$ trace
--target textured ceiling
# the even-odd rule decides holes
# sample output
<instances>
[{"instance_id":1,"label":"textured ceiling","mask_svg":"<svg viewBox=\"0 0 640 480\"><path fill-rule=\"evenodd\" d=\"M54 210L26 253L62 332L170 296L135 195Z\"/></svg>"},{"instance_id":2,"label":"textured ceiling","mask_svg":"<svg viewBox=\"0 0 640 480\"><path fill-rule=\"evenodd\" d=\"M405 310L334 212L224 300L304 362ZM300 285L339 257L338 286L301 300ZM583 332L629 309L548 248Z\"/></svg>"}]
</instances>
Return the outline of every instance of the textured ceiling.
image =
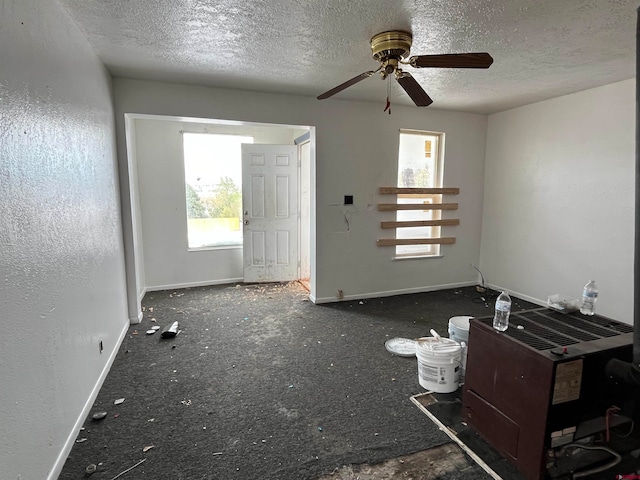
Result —
<instances>
[{"instance_id":1,"label":"textured ceiling","mask_svg":"<svg viewBox=\"0 0 640 480\"><path fill-rule=\"evenodd\" d=\"M217 0L59 0L79 26L113 76L302 95L313 97L361 73L379 67L371 56L369 38L382 31L399 28L413 33L412 55L485 51L493 55L494 63L488 70L462 69L408 69L433 99L431 108L490 113L634 77L635 73L635 41L637 0L304 0ZM387 85L375 75L322 102L333 102L343 99L376 101L384 105ZM392 103L413 105L404 92L393 82Z\"/></svg>"}]
</instances>

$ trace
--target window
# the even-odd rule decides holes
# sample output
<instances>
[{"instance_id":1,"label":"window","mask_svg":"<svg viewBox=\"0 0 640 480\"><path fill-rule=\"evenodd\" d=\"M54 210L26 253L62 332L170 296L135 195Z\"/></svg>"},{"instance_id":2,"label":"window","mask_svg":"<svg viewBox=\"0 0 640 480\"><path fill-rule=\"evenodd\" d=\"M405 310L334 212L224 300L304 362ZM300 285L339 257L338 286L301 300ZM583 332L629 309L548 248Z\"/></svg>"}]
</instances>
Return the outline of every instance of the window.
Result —
<instances>
[{"instance_id":1,"label":"window","mask_svg":"<svg viewBox=\"0 0 640 480\"><path fill-rule=\"evenodd\" d=\"M188 248L193 249L216 247L242 246L243 242L241 221L242 215L242 172L241 143L253 143L253 138L239 135L229 135L194 133L184 132L183 139L186 193Z\"/></svg>"},{"instance_id":2,"label":"window","mask_svg":"<svg viewBox=\"0 0 640 480\"><path fill-rule=\"evenodd\" d=\"M444 147L444 133L425 132L409 130L401 130L399 141L398 174L398 187L405 188L442 188L442 166ZM432 245L396 245L396 257L435 256L440 255L440 245L436 244ZM425 238L434 238L440 236L440 226L434 226L419 227L404 227L396 229L396 239ZM441 216L440 210L397 210L397 221L439 220ZM413 204L420 203L429 204L441 202L441 195L425 194L398 194L397 204Z\"/></svg>"}]
</instances>

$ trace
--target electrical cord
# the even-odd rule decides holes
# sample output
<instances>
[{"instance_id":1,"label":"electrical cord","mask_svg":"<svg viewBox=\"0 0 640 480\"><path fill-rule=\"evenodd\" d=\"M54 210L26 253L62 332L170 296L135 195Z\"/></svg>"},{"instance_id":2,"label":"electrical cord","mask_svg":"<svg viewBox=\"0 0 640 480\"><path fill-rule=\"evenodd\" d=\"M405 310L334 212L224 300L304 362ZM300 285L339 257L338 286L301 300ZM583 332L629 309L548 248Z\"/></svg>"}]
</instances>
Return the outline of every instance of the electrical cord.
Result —
<instances>
[{"instance_id":1,"label":"electrical cord","mask_svg":"<svg viewBox=\"0 0 640 480\"><path fill-rule=\"evenodd\" d=\"M609 469L613 467L621 462L622 458L618 453L611 449L607 447L601 446L590 446L584 445L577 443L566 444L564 448L574 447L583 449L588 450L598 450L605 451L609 453L614 456L614 459L610 462L604 465L590 469L572 473L571 478L574 480L580 478L586 477L593 474L602 472Z\"/></svg>"},{"instance_id":2,"label":"electrical cord","mask_svg":"<svg viewBox=\"0 0 640 480\"><path fill-rule=\"evenodd\" d=\"M479 268L472 264L472 267L480 274L481 280L481 284L482 288L485 288L485 281L484 277L482 273L479 269Z\"/></svg>"},{"instance_id":3,"label":"electrical cord","mask_svg":"<svg viewBox=\"0 0 640 480\"><path fill-rule=\"evenodd\" d=\"M619 434L615 432L612 431L613 434L620 438L625 438L629 437L633 433L635 424L633 420L631 420L631 425L628 433L624 434Z\"/></svg>"}]
</instances>

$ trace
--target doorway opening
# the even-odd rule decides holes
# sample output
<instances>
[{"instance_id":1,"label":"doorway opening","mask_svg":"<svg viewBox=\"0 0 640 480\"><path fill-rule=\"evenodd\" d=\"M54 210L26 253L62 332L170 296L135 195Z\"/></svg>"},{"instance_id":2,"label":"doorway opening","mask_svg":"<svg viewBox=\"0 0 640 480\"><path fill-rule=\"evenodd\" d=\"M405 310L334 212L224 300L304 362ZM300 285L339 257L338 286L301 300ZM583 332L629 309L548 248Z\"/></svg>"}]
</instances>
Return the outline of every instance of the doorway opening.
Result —
<instances>
[{"instance_id":1,"label":"doorway opening","mask_svg":"<svg viewBox=\"0 0 640 480\"><path fill-rule=\"evenodd\" d=\"M315 294L315 261L314 257L315 219L314 183L315 169L315 127L150 115L125 114L127 148L127 182L129 189L127 201L131 216L125 223L125 234L128 294L130 301L130 319L135 324L141 317L140 302L146 292L188 287L245 282L247 227L258 227L245 216L249 206L237 203L247 185L243 173L226 170L228 157L221 154L221 146L212 147L208 160L221 161L225 168L212 178L193 172L185 155L185 146L191 139L213 137L233 139L236 145L265 145L271 148L281 145L293 149L291 163L297 173L287 181L283 175L276 173L275 199L284 199L283 192L295 192L296 196L288 197L288 205L295 222L287 232L277 227L274 233L279 246L276 250L278 263L284 258L282 246L288 243L296 247L295 256L290 259L295 270L292 278L267 277L264 281L271 282L305 279L312 299ZM258 260L260 232L252 231L253 260ZM260 192L260 180L254 176L250 183L255 194ZM279 201L276 215L281 216L284 203ZM282 166L282 156L278 156L274 169ZM273 204L273 198L265 198L264 206ZM210 225L215 225L215 235L208 232ZM212 189L204 191L208 184Z\"/></svg>"}]
</instances>

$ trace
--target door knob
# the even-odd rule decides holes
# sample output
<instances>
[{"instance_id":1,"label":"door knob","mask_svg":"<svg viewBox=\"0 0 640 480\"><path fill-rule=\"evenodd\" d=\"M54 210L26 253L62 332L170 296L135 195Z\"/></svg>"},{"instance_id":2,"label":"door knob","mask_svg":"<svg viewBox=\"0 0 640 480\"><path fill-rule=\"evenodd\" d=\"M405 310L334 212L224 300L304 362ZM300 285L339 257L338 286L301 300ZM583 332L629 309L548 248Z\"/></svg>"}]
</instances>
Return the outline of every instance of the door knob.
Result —
<instances>
[{"instance_id":1,"label":"door knob","mask_svg":"<svg viewBox=\"0 0 640 480\"><path fill-rule=\"evenodd\" d=\"M244 223L246 225L248 225L250 223L249 220L244 220L243 224Z\"/></svg>"}]
</instances>

